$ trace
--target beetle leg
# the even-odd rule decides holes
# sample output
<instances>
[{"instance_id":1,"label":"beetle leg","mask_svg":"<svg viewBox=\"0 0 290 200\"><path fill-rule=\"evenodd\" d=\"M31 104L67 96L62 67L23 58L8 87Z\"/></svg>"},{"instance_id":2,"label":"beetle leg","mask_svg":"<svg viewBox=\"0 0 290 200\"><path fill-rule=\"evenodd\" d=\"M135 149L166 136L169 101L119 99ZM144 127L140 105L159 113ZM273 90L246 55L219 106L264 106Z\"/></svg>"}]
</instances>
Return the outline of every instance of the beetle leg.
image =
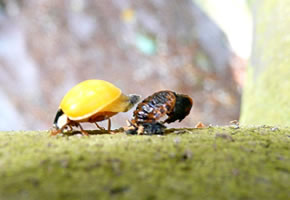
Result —
<instances>
[{"instance_id":1,"label":"beetle leg","mask_svg":"<svg viewBox=\"0 0 290 200\"><path fill-rule=\"evenodd\" d=\"M95 124L100 130L104 130L106 129L102 127L97 124L97 122L95 122Z\"/></svg>"},{"instance_id":2,"label":"beetle leg","mask_svg":"<svg viewBox=\"0 0 290 200\"><path fill-rule=\"evenodd\" d=\"M68 124L67 126L69 127L70 131L74 131L73 130L72 126Z\"/></svg>"},{"instance_id":3,"label":"beetle leg","mask_svg":"<svg viewBox=\"0 0 290 200\"><path fill-rule=\"evenodd\" d=\"M128 127L132 125L130 121L128 120L126 120L126 123Z\"/></svg>"},{"instance_id":4,"label":"beetle leg","mask_svg":"<svg viewBox=\"0 0 290 200\"><path fill-rule=\"evenodd\" d=\"M139 135L143 135L144 133L144 126L142 125L140 125L137 130L137 134Z\"/></svg>"},{"instance_id":5,"label":"beetle leg","mask_svg":"<svg viewBox=\"0 0 290 200\"><path fill-rule=\"evenodd\" d=\"M109 117L108 120L108 132L111 133L111 121Z\"/></svg>"},{"instance_id":6,"label":"beetle leg","mask_svg":"<svg viewBox=\"0 0 290 200\"><path fill-rule=\"evenodd\" d=\"M65 125L61 128L59 129L54 129L51 131L50 132L50 136L54 136L60 133L62 133L65 128L66 128L67 124Z\"/></svg>"},{"instance_id":7,"label":"beetle leg","mask_svg":"<svg viewBox=\"0 0 290 200\"><path fill-rule=\"evenodd\" d=\"M80 127L81 133L85 136L89 136L89 135L83 128L80 124L79 122L78 125Z\"/></svg>"},{"instance_id":8,"label":"beetle leg","mask_svg":"<svg viewBox=\"0 0 290 200\"><path fill-rule=\"evenodd\" d=\"M50 136L54 136L60 133L61 132L59 128L59 130L53 129L50 131Z\"/></svg>"}]
</instances>

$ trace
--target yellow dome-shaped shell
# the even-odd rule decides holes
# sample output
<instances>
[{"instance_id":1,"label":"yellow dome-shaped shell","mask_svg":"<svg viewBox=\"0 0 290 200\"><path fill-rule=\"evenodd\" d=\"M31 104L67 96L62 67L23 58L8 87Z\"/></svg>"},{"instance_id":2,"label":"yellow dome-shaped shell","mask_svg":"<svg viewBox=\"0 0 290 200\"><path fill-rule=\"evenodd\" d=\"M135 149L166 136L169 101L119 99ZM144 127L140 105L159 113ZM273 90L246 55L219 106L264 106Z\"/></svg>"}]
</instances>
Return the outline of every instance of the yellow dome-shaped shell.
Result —
<instances>
[{"instance_id":1,"label":"yellow dome-shaped shell","mask_svg":"<svg viewBox=\"0 0 290 200\"><path fill-rule=\"evenodd\" d=\"M87 80L80 83L74 87L66 94L61 102L60 107L67 116L72 120L81 120L89 117L99 112L119 112L123 111L125 107L122 104L122 109L116 108L111 105L120 105L115 101L119 101L120 98L122 103L126 99L128 105L127 96L123 95L120 89L116 87L112 84L106 81L100 80Z\"/></svg>"}]
</instances>

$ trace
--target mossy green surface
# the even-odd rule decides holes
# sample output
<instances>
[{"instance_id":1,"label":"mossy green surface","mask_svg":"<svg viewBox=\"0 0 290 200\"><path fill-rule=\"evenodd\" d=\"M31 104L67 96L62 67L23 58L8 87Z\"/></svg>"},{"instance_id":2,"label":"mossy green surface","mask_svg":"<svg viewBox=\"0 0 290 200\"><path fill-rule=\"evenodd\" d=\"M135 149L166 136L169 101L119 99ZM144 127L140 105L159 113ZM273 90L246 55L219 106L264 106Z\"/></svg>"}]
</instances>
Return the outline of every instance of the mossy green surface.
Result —
<instances>
[{"instance_id":1,"label":"mossy green surface","mask_svg":"<svg viewBox=\"0 0 290 200\"><path fill-rule=\"evenodd\" d=\"M213 127L201 129L171 129L166 136L128 136L122 133L111 135L92 135L88 137L83 137L78 135L49 137L47 132L0 132L0 199L30 199L58 199L62 200L83 199L203 199L279 199L284 200L290 198L290 162L289 153L290 129L280 129L269 127L243 128L233 127Z\"/></svg>"},{"instance_id":2,"label":"mossy green surface","mask_svg":"<svg viewBox=\"0 0 290 200\"><path fill-rule=\"evenodd\" d=\"M290 62L289 56L290 54L290 41L289 37L290 25L290 1L280 0L265 0L263 1L256 1L252 3L254 10L254 17L255 27L253 51L251 61L251 65L248 70L246 84L243 94L243 98L241 112L241 117L240 121L242 125L260 125L264 124L271 125L290 126L290 67L289 69Z\"/></svg>"}]
</instances>

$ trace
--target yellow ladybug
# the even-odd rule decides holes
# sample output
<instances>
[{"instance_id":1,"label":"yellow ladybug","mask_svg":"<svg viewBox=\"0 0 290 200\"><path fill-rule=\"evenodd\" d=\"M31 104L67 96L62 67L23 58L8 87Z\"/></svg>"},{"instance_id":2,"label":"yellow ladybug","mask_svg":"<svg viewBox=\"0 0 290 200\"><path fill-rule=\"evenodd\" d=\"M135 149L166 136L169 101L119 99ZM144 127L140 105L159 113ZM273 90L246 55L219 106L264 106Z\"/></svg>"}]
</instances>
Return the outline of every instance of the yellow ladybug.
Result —
<instances>
[{"instance_id":1,"label":"yellow ladybug","mask_svg":"<svg viewBox=\"0 0 290 200\"><path fill-rule=\"evenodd\" d=\"M55 135L63 131L64 129L69 128L72 130L72 126L79 127L83 135L89 135L82 127L79 123L84 122L95 123L98 128L104 129L97 124L97 122L102 121L108 119L108 130L110 133L111 124L110 117L111 117L119 112L125 112L132 108L140 99L140 96L136 95L124 95L119 88L108 82L103 80L87 80L78 84L69 91L64 97L61 102L58 110L55 117L54 122L54 127L52 131L51 130L51 135Z\"/></svg>"}]
</instances>

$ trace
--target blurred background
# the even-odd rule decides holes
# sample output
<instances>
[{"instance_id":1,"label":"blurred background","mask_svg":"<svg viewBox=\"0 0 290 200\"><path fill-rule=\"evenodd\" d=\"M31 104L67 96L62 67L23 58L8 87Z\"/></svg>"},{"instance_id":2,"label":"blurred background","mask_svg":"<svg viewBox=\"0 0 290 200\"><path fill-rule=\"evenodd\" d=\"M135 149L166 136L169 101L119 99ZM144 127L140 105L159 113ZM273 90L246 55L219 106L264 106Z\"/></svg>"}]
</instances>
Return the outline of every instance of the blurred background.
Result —
<instances>
[{"instance_id":1,"label":"blurred background","mask_svg":"<svg viewBox=\"0 0 290 200\"><path fill-rule=\"evenodd\" d=\"M175 127L188 126L193 126L200 121L205 124L222 125L228 124L232 120L239 119L241 92L244 83L245 67L251 54L252 36L252 20L246 0L149 0L145 1L137 0L63 0L0 0L0 130L30 130L49 129L52 125L55 113L64 94L72 87L81 81L88 79L102 79L111 82L120 88L125 94L134 93L140 94L144 98L159 90L168 89L190 95L194 100L194 107L190 115L183 122L170 125ZM125 126L125 120L131 118L133 109L127 113L122 113L112 118L114 128Z\"/></svg>"}]
</instances>

